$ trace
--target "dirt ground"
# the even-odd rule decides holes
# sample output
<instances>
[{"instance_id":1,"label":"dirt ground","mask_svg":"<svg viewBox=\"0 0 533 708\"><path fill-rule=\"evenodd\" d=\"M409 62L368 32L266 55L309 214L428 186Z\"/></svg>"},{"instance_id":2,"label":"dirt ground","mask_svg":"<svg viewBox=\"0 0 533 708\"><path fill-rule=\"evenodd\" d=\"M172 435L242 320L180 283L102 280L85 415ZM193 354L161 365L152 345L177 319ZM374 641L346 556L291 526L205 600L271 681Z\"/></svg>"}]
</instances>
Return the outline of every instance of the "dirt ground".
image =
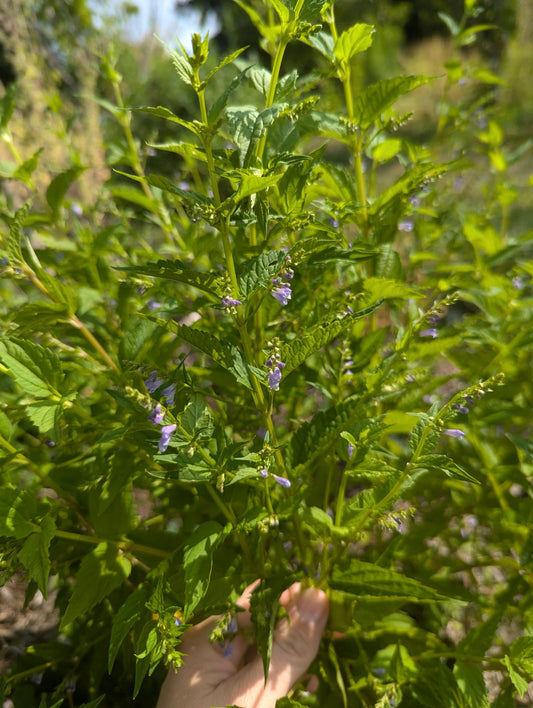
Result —
<instances>
[{"instance_id":1,"label":"dirt ground","mask_svg":"<svg viewBox=\"0 0 533 708\"><path fill-rule=\"evenodd\" d=\"M47 601L38 590L27 607L24 607L26 585L12 578L4 586L0 587L0 675L4 674L17 657L22 654L27 647L37 643L49 641L56 635L59 618L58 612L54 608L54 595L49 595Z\"/></svg>"}]
</instances>

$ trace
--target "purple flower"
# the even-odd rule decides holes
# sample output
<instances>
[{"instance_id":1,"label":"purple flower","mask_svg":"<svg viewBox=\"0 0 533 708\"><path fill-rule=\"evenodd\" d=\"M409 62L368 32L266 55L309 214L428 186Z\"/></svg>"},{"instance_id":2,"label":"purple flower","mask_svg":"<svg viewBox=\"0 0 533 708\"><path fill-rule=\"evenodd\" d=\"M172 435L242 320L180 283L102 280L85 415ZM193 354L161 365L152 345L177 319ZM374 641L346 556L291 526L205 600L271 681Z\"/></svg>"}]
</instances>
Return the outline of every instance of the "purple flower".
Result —
<instances>
[{"instance_id":1,"label":"purple flower","mask_svg":"<svg viewBox=\"0 0 533 708\"><path fill-rule=\"evenodd\" d=\"M265 479L268 477L268 470L264 468L260 470L259 469L259 473L262 478Z\"/></svg>"},{"instance_id":2,"label":"purple flower","mask_svg":"<svg viewBox=\"0 0 533 708\"><path fill-rule=\"evenodd\" d=\"M279 390L279 386L282 376L280 368L277 366L270 370L268 377L268 385L271 390L275 391Z\"/></svg>"},{"instance_id":3,"label":"purple flower","mask_svg":"<svg viewBox=\"0 0 533 708\"><path fill-rule=\"evenodd\" d=\"M183 624L181 620L177 617L175 617L175 626L178 627L182 625Z\"/></svg>"},{"instance_id":4,"label":"purple flower","mask_svg":"<svg viewBox=\"0 0 533 708\"><path fill-rule=\"evenodd\" d=\"M170 406L174 406L175 401L174 400L175 393L176 389L176 384L172 383L164 389L161 393L162 396L167 399L167 404Z\"/></svg>"},{"instance_id":5,"label":"purple flower","mask_svg":"<svg viewBox=\"0 0 533 708\"><path fill-rule=\"evenodd\" d=\"M272 296L283 306L287 305L289 300L291 299L291 289L289 284L281 282L279 286L272 290Z\"/></svg>"},{"instance_id":6,"label":"purple flower","mask_svg":"<svg viewBox=\"0 0 533 708\"><path fill-rule=\"evenodd\" d=\"M452 407L455 410L465 415L469 413L469 409L465 406L457 404L453 404Z\"/></svg>"},{"instance_id":7,"label":"purple flower","mask_svg":"<svg viewBox=\"0 0 533 708\"><path fill-rule=\"evenodd\" d=\"M435 328L428 328L430 329L422 330L419 334L420 337L429 337L433 338L433 339L437 337L437 329Z\"/></svg>"},{"instance_id":8,"label":"purple flower","mask_svg":"<svg viewBox=\"0 0 533 708\"><path fill-rule=\"evenodd\" d=\"M162 427L161 431L161 435L158 446L159 452L163 453L166 451L172 435L175 431L177 426L176 424L171 424Z\"/></svg>"},{"instance_id":9,"label":"purple flower","mask_svg":"<svg viewBox=\"0 0 533 708\"><path fill-rule=\"evenodd\" d=\"M272 475L275 481L279 484L285 488L290 488L291 484L290 480L287 479L276 475Z\"/></svg>"},{"instance_id":10,"label":"purple flower","mask_svg":"<svg viewBox=\"0 0 533 708\"><path fill-rule=\"evenodd\" d=\"M148 392L151 393L155 392L160 386L164 383L162 379L158 378L156 372L154 371L150 373L150 374L147 380L143 381Z\"/></svg>"},{"instance_id":11,"label":"purple flower","mask_svg":"<svg viewBox=\"0 0 533 708\"><path fill-rule=\"evenodd\" d=\"M156 406L149 417L149 420L155 425L160 425L164 418L164 413L159 402Z\"/></svg>"},{"instance_id":12,"label":"purple flower","mask_svg":"<svg viewBox=\"0 0 533 708\"><path fill-rule=\"evenodd\" d=\"M447 430L443 430L443 433L451 437L457 438L459 439L464 438L465 434L462 430L458 429L445 429Z\"/></svg>"},{"instance_id":13,"label":"purple flower","mask_svg":"<svg viewBox=\"0 0 533 708\"><path fill-rule=\"evenodd\" d=\"M147 301L146 306L150 311L154 311L158 309L162 306L162 303L161 303L157 301L152 297Z\"/></svg>"},{"instance_id":14,"label":"purple flower","mask_svg":"<svg viewBox=\"0 0 533 708\"><path fill-rule=\"evenodd\" d=\"M520 290L524 287L524 283L521 277L519 276L515 276L512 280L512 285L514 289Z\"/></svg>"},{"instance_id":15,"label":"purple flower","mask_svg":"<svg viewBox=\"0 0 533 708\"><path fill-rule=\"evenodd\" d=\"M354 445L350 443L349 442L347 447L348 457L351 459L353 455L354 451Z\"/></svg>"},{"instance_id":16,"label":"purple flower","mask_svg":"<svg viewBox=\"0 0 533 708\"><path fill-rule=\"evenodd\" d=\"M413 221L409 220L405 219L407 220L403 220L398 223L398 229L403 232L412 232L414 227L414 225Z\"/></svg>"},{"instance_id":17,"label":"purple flower","mask_svg":"<svg viewBox=\"0 0 533 708\"><path fill-rule=\"evenodd\" d=\"M226 308L229 307L233 307L242 305L241 301L228 296L226 296L222 298L221 302L222 306Z\"/></svg>"}]
</instances>

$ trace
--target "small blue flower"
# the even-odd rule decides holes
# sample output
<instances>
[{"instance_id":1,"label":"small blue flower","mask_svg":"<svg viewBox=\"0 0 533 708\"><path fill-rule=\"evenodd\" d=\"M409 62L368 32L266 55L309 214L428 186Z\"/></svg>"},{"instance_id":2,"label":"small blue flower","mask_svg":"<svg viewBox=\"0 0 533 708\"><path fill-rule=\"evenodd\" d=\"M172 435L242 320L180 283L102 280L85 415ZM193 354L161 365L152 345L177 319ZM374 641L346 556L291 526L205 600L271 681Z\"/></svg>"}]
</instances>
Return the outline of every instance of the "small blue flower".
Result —
<instances>
[{"instance_id":1,"label":"small blue flower","mask_svg":"<svg viewBox=\"0 0 533 708\"><path fill-rule=\"evenodd\" d=\"M348 457L351 459L354 453L354 445L350 443L349 442L347 447Z\"/></svg>"},{"instance_id":2,"label":"small blue flower","mask_svg":"<svg viewBox=\"0 0 533 708\"><path fill-rule=\"evenodd\" d=\"M164 389L161 393L162 397L167 398L167 406L174 406L175 401L174 400L175 393L176 389L176 384L172 383Z\"/></svg>"},{"instance_id":3,"label":"small blue flower","mask_svg":"<svg viewBox=\"0 0 533 708\"><path fill-rule=\"evenodd\" d=\"M151 393L155 392L160 386L164 383L163 380L157 377L157 373L154 371L150 373L150 374L147 380L143 381L148 392Z\"/></svg>"},{"instance_id":4,"label":"small blue flower","mask_svg":"<svg viewBox=\"0 0 533 708\"><path fill-rule=\"evenodd\" d=\"M222 306L226 308L229 307L234 307L242 305L241 301L228 296L226 296L222 298L221 302Z\"/></svg>"},{"instance_id":5,"label":"small blue flower","mask_svg":"<svg viewBox=\"0 0 533 708\"><path fill-rule=\"evenodd\" d=\"M469 409L465 406L458 404L453 404L452 407L455 410L465 415L469 413Z\"/></svg>"},{"instance_id":6,"label":"small blue flower","mask_svg":"<svg viewBox=\"0 0 533 708\"><path fill-rule=\"evenodd\" d=\"M447 430L443 430L443 433L451 437L453 437L459 439L464 438L465 434L462 430L458 429L445 429Z\"/></svg>"},{"instance_id":7,"label":"small blue flower","mask_svg":"<svg viewBox=\"0 0 533 708\"><path fill-rule=\"evenodd\" d=\"M149 420L155 425L160 425L164 418L164 413L159 402L156 406L149 417Z\"/></svg>"},{"instance_id":8,"label":"small blue flower","mask_svg":"<svg viewBox=\"0 0 533 708\"><path fill-rule=\"evenodd\" d=\"M287 479L276 475L272 475L272 476L276 482L285 488L289 488L291 486L291 482Z\"/></svg>"},{"instance_id":9,"label":"small blue flower","mask_svg":"<svg viewBox=\"0 0 533 708\"><path fill-rule=\"evenodd\" d=\"M282 306L286 306L291 298L291 289L289 283L280 282L278 287L272 290L272 295Z\"/></svg>"},{"instance_id":10,"label":"small blue flower","mask_svg":"<svg viewBox=\"0 0 533 708\"><path fill-rule=\"evenodd\" d=\"M271 390L275 391L279 390L279 386L282 376L280 368L277 366L270 370L268 377L268 385Z\"/></svg>"},{"instance_id":11,"label":"small blue flower","mask_svg":"<svg viewBox=\"0 0 533 708\"><path fill-rule=\"evenodd\" d=\"M172 435L175 431L177 426L176 424L171 424L162 427L161 431L161 435L158 446L159 452L164 453L167 449Z\"/></svg>"},{"instance_id":12,"label":"small blue flower","mask_svg":"<svg viewBox=\"0 0 533 708\"><path fill-rule=\"evenodd\" d=\"M413 221L406 219L407 220L403 220L398 223L398 229L403 232L412 232L414 228L414 224Z\"/></svg>"},{"instance_id":13,"label":"small blue flower","mask_svg":"<svg viewBox=\"0 0 533 708\"><path fill-rule=\"evenodd\" d=\"M267 469L264 468L259 470L259 473L262 478L265 479L268 477L268 473L269 474Z\"/></svg>"},{"instance_id":14,"label":"small blue flower","mask_svg":"<svg viewBox=\"0 0 533 708\"><path fill-rule=\"evenodd\" d=\"M419 334L420 337L428 337L433 338L433 339L437 337L437 329L435 328L428 328L430 329L422 330Z\"/></svg>"}]
</instances>

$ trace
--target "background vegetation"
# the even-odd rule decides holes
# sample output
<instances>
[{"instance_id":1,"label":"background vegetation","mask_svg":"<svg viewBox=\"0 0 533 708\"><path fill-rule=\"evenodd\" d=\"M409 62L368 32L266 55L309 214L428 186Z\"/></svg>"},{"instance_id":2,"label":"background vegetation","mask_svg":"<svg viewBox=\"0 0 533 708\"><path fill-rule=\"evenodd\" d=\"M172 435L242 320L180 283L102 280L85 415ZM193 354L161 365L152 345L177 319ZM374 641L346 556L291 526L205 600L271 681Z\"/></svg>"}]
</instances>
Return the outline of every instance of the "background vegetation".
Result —
<instances>
[{"instance_id":1,"label":"background vegetation","mask_svg":"<svg viewBox=\"0 0 533 708\"><path fill-rule=\"evenodd\" d=\"M223 32L209 43L197 37L189 56L148 39L139 45L126 44L112 21L98 31L88 3L5 2L0 10L1 146L0 303L0 581L25 587L26 603L43 596L58 614L53 625L36 615L30 636L9 638L0 695L17 706L120 706L134 694L138 706L153 706L167 663L179 664L179 637L187 626L217 612L229 621L232 603L246 584L261 577L252 612L266 665L279 593L296 579L325 587L332 601L331 621L314 668L321 685L314 697L297 688L285 706L509 706L533 704L528 685L533 676L531 527L532 283L530 132L533 97L527 78L533 23L529 3L341 2L193 3L219 11Z\"/></svg>"}]
</instances>

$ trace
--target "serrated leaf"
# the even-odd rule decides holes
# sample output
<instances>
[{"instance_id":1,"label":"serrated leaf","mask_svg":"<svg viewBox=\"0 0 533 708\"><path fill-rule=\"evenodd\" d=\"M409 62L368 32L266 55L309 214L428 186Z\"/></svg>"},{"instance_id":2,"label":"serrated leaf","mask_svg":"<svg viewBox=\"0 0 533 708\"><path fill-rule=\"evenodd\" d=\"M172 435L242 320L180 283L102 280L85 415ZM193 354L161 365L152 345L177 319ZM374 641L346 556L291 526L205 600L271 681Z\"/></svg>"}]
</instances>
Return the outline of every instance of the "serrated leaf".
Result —
<instances>
[{"instance_id":1,"label":"serrated leaf","mask_svg":"<svg viewBox=\"0 0 533 708\"><path fill-rule=\"evenodd\" d=\"M336 40L334 48L334 55L338 62L347 63L356 54L365 51L372 45L372 36L374 32L374 26L362 23L357 23L343 32Z\"/></svg>"},{"instance_id":2,"label":"serrated leaf","mask_svg":"<svg viewBox=\"0 0 533 708\"><path fill-rule=\"evenodd\" d=\"M26 414L31 421L39 430L41 434L49 434L56 441L59 434L59 425L62 409L61 403L45 400L39 400L29 404L26 408Z\"/></svg>"},{"instance_id":3,"label":"serrated leaf","mask_svg":"<svg viewBox=\"0 0 533 708\"><path fill-rule=\"evenodd\" d=\"M260 66L251 66L249 70L248 77L249 82L258 92L262 94L265 99L267 97L271 80L271 72L265 68Z\"/></svg>"},{"instance_id":4,"label":"serrated leaf","mask_svg":"<svg viewBox=\"0 0 533 708\"><path fill-rule=\"evenodd\" d=\"M231 527L224 528L215 521L209 521L200 525L189 537L185 545L183 566L185 575L185 595L184 618L186 622L205 594L210 583L213 561L213 555L217 547L229 532Z\"/></svg>"},{"instance_id":5,"label":"serrated leaf","mask_svg":"<svg viewBox=\"0 0 533 708\"><path fill-rule=\"evenodd\" d=\"M173 49L165 42L159 38L158 38L161 43L166 49L171 58L172 63L180 79L187 85L192 86L193 84L193 71L187 57Z\"/></svg>"},{"instance_id":6,"label":"serrated leaf","mask_svg":"<svg viewBox=\"0 0 533 708\"><path fill-rule=\"evenodd\" d=\"M43 269L35 266L34 270L39 279L44 286L51 297L56 302L64 304L67 308L69 313L73 313L77 310L79 302L77 293L66 283L61 280L56 276L52 276Z\"/></svg>"},{"instance_id":7,"label":"serrated leaf","mask_svg":"<svg viewBox=\"0 0 533 708\"><path fill-rule=\"evenodd\" d=\"M165 320L149 316L148 318L155 322L160 326L172 332L212 358L217 363L234 375L237 381L250 389L252 388L249 373L250 369L242 352L236 346L224 344L213 335L206 331L178 324L172 320Z\"/></svg>"},{"instance_id":8,"label":"serrated leaf","mask_svg":"<svg viewBox=\"0 0 533 708\"><path fill-rule=\"evenodd\" d=\"M320 324L281 347L281 359L285 364L284 375L286 375L295 369L308 357L319 350L337 336L338 334L361 318L365 317L373 312L384 302L381 300L372 305L357 312L351 314L347 314L335 320L325 320Z\"/></svg>"},{"instance_id":9,"label":"serrated leaf","mask_svg":"<svg viewBox=\"0 0 533 708\"><path fill-rule=\"evenodd\" d=\"M21 243L22 231L30 205L28 201L16 211L14 216L9 222L9 235L7 238L6 251L7 249L8 258L11 265L22 265L24 261L21 249Z\"/></svg>"},{"instance_id":10,"label":"serrated leaf","mask_svg":"<svg viewBox=\"0 0 533 708\"><path fill-rule=\"evenodd\" d=\"M40 531L32 533L27 537L18 555L20 560L43 595L46 600L47 597L47 587L50 568L49 547L51 541L55 534L56 526L54 520L49 516L45 516L40 523Z\"/></svg>"},{"instance_id":11,"label":"serrated leaf","mask_svg":"<svg viewBox=\"0 0 533 708\"><path fill-rule=\"evenodd\" d=\"M427 602L452 601L452 598L447 597L414 579L403 575L394 570L390 570L352 557L348 570L334 570L330 582L330 587L356 596L373 597L384 597L401 599L407 602Z\"/></svg>"},{"instance_id":12,"label":"serrated leaf","mask_svg":"<svg viewBox=\"0 0 533 708\"><path fill-rule=\"evenodd\" d=\"M362 130L366 130L372 123L380 118L383 112L387 109L400 97L418 87L431 81L433 77L418 75L413 75L384 79L369 86L360 93L355 102L353 120Z\"/></svg>"},{"instance_id":13,"label":"serrated leaf","mask_svg":"<svg viewBox=\"0 0 533 708\"><path fill-rule=\"evenodd\" d=\"M236 192L221 205L224 210L224 204L234 204L247 197L256 194L277 184L282 177L281 173L264 176L252 174L244 170L236 170L230 173L226 173L226 177L230 179L237 179L239 182Z\"/></svg>"},{"instance_id":14,"label":"serrated leaf","mask_svg":"<svg viewBox=\"0 0 533 708\"><path fill-rule=\"evenodd\" d=\"M485 682L482 671L477 665L465 661L457 660L454 667L453 672L458 685L467 701L468 708L490 708Z\"/></svg>"},{"instance_id":15,"label":"serrated leaf","mask_svg":"<svg viewBox=\"0 0 533 708\"><path fill-rule=\"evenodd\" d=\"M360 398L353 398L344 401L336 406L331 407L316 414L311 421L303 423L292 437L289 449L289 460L293 468L303 464L310 459L320 456L328 447L337 442L340 434L347 426L357 411Z\"/></svg>"},{"instance_id":16,"label":"serrated leaf","mask_svg":"<svg viewBox=\"0 0 533 708\"><path fill-rule=\"evenodd\" d=\"M330 62L333 61L334 53L335 41L330 33L327 33L323 31L319 31L309 36L309 37L305 40L326 57Z\"/></svg>"},{"instance_id":17,"label":"serrated leaf","mask_svg":"<svg viewBox=\"0 0 533 708\"><path fill-rule=\"evenodd\" d=\"M46 200L52 211L53 217L57 218L66 193L69 188L78 177L84 172L86 168L82 166L74 166L63 172L52 179L46 191Z\"/></svg>"},{"instance_id":18,"label":"serrated leaf","mask_svg":"<svg viewBox=\"0 0 533 708\"><path fill-rule=\"evenodd\" d=\"M204 398L201 394L195 393L186 407L180 419L181 426L192 438L199 439L211 438L213 434L213 424L211 412Z\"/></svg>"},{"instance_id":19,"label":"serrated leaf","mask_svg":"<svg viewBox=\"0 0 533 708\"><path fill-rule=\"evenodd\" d=\"M514 664L522 669L528 675L533 676L533 636L521 636L512 643L510 650L510 657Z\"/></svg>"},{"instance_id":20,"label":"serrated leaf","mask_svg":"<svg viewBox=\"0 0 533 708\"><path fill-rule=\"evenodd\" d=\"M36 525L31 521L35 518L36 512L36 503L34 498L26 491L21 491L12 487L0 487L0 536L6 536L18 539L24 538L36 530Z\"/></svg>"},{"instance_id":21,"label":"serrated leaf","mask_svg":"<svg viewBox=\"0 0 533 708\"><path fill-rule=\"evenodd\" d=\"M155 263L150 262L139 266L128 266L116 267L117 270L136 275L143 275L181 282L188 284L210 295L217 297L219 296L219 288L218 281L220 277L218 273L208 273L199 271L189 268L178 260L171 261L167 260L160 260Z\"/></svg>"},{"instance_id":22,"label":"serrated leaf","mask_svg":"<svg viewBox=\"0 0 533 708\"><path fill-rule=\"evenodd\" d=\"M273 636L279 604L279 600L283 587L280 582L270 581L268 585L263 579L260 584L253 592L250 601L250 611L255 633L255 637L257 644L257 650L262 659L263 664L265 684L268 676L272 648Z\"/></svg>"},{"instance_id":23,"label":"serrated leaf","mask_svg":"<svg viewBox=\"0 0 533 708\"><path fill-rule=\"evenodd\" d=\"M419 299L422 295L415 289L410 287L399 281L381 277L370 277L365 279L364 284L364 288L369 294L373 298L379 297L383 299L401 299L405 300L410 298Z\"/></svg>"},{"instance_id":24,"label":"serrated leaf","mask_svg":"<svg viewBox=\"0 0 533 708\"><path fill-rule=\"evenodd\" d=\"M238 271L239 292L245 300L260 289L269 287L271 284L271 279L278 275L287 258L286 252L279 250L260 254L251 259L240 264Z\"/></svg>"},{"instance_id":25,"label":"serrated leaf","mask_svg":"<svg viewBox=\"0 0 533 708\"><path fill-rule=\"evenodd\" d=\"M68 322L69 318L68 307L63 303L48 302L43 301L32 303L25 303L15 313L14 320L21 328L21 332L30 329L33 334L36 331L46 331L60 322Z\"/></svg>"},{"instance_id":26,"label":"serrated leaf","mask_svg":"<svg viewBox=\"0 0 533 708\"><path fill-rule=\"evenodd\" d=\"M237 75L213 103L208 112L208 124L213 125L222 113L226 106L229 98L247 76L250 67L247 67Z\"/></svg>"},{"instance_id":27,"label":"serrated leaf","mask_svg":"<svg viewBox=\"0 0 533 708\"><path fill-rule=\"evenodd\" d=\"M114 616L109 644L108 663L108 672L111 673L118 652L122 643L132 628L146 612L146 603L149 597L149 592L145 587L139 586L135 590L127 599Z\"/></svg>"},{"instance_id":28,"label":"serrated leaf","mask_svg":"<svg viewBox=\"0 0 533 708\"><path fill-rule=\"evenodd\" d=\"M521 698L523 697L528 689L528 683L520 674L515 668L508 655L503 658L504 663L506 666L511 680L515 688L518 692Z\"/></svg>"},{"instance_id":29,"label":"serrated leaf","mask_svg":"<svg viewBox=\"0 0 533 708\"><path fill-rule=\"evenodd\" d=\"M61 367L59 359L56 354L45 348L25 340L5 340L0 340L0 359L8 369L12 377L21 388L28 394L41 398L47 398L51 395L57 395L61 374Z\"/></svg>"},{"instance_id":30,"label":"serrated leaf","mask_svg":"<svg viewBox=\"0 0 533 708\"><path fill-rule=\"evenodd\" d=\"M128 577L131 571L131 563L118 549L115 545L103 541L91 552L84 556L76 576L72 595L60 624L60 630L62 630L77 618L87 613L104 599Z\"/></svg>"},{"instance_id":31,"label":"serrated leaf","mask_svg":"<svg viewBox=\"0 0 533 708\"><path fill-rule=\"evenodd\" d=\"M127 361L135 361L145 343L151 338L156 328L156 324L140 317L130 317L125 325L119 347L119 359Z\"/></svg>"},{"instance_id":32,"label":"serrated leaf","mask_svg":"<svg viewBox=\"0 0 533 708\"><path fill-rule=\"evenodd\" d=\"M421 468L432 469L445 473L450 477L467 481L475 484L479 484L478 480L461 467L453 460L446 455L440 454L425 454L416 458L416 461L412 464L416 468ZM433 435L430 433L427 438L427 444L424 445L424 450L433 446Z\"/></svg>"},{"instance_id":33,"label":"serrated leaf","mask_svg":"<svg viewBox=\"0 0 533 708\"><path fill-rule=\"evenodd\" d=\"M304 0L297 18L299 22L308 22L310 23L317 19L326 3L326 0ZM289 4L294 11L299 3L295 0L290 0Z\"/></svg>"}]
</instances>

